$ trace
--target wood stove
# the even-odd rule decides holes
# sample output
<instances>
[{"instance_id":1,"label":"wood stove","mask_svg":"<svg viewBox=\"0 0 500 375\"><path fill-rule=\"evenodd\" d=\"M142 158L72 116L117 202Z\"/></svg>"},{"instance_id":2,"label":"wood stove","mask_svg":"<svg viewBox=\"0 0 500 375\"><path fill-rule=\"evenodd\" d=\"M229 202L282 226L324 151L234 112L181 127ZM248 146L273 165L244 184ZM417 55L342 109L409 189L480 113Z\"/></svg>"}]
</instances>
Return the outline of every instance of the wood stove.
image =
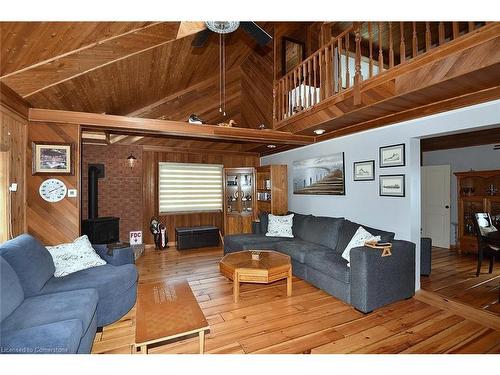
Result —
<instances>
[{"instance_id":1,"label":"wood stove","mask_svg":"<svg viewBox=\"0 0 500 375\"><path fill-rule=\"evenodd\" d=\"M90 164L88 168L88 219L82 221L82 233L87 235L92 244L105 244L117 242L119 241L119 218L115 217L99 217L98 212L98 179L104 177L104 164Z\"/></svg>"}]
</instances>

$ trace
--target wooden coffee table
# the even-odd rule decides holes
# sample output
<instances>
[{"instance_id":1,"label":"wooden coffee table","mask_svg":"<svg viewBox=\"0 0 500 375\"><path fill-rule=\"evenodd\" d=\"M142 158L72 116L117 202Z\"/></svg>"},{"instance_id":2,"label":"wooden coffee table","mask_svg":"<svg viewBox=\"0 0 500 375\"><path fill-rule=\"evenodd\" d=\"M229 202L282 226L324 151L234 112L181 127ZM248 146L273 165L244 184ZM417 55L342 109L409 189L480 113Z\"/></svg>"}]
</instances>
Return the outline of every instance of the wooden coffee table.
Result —
<instances>
[{"instance_id":1,"label":"wooden coffee table","mask_svg":"<svg viewBox=\"0 0 500 375\"><path fill-rule=\"evenodd\" d=\"M228 254L223 257L220 262L220 272L226 277L233 281L233 299L236 304L239 300L239 288L240 282L268 284L278 280L287 279L287 296L291 296L292 292L292 271L291 260L289 256L278 252L267 250L248 250ZM260 251L260 260L252 260L251 251Z\"/></svg>"},{"instance_id":2,"label":"wooden coffee table","mask_svg":"<svg viewBox=\"0 0 500 375\"><path fill-rule=\"evenodd\" d=\"M140 347L141 354L147 354L147 345L198 333L199 337L199 350L202 355L204 351L205 333L210 328L187 282L183 281L173 282L164 281L160 282L138 284L138 297L136 311L136 329L135 348Z\"/></svg>"}]
</instances>

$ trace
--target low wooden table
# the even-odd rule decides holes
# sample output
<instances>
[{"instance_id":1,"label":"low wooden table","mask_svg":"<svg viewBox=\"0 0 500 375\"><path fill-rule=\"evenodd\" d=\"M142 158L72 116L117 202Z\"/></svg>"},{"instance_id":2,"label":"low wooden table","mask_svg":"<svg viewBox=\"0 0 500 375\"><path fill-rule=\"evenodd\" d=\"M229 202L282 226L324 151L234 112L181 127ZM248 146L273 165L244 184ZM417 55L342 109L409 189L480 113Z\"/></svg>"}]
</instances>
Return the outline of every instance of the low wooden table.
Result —
<instances>
[{"instance_id":1,"label":"low wooden table","mask_svg":"<svg viewBox=\"0 0 500 375\"><path fill-rule=\"evenodd\" d=\"M135 348L140 347L141 354L147 354L147 345L198 333L199 337L199 350L202 355L204 351L205 333L210 328L207 321L186 281L172 282L163 281L159 282L139 284L136 312L136 329Z\"/></svg>"},{"instance_id":2,"label":"low wooden table","mask_svg":"<svg viewBox=\"0 0 500 375\"><path fill-rule=\"evenodd\" d=\"M278 252L267 250L251 250L260 252L260 260L252 260L252 255L250 250L226 254L220 262L220 271L224 276L233 281L233 299L236 304L239 300L239 288L240 282L257 283L267 284L287 278L287 296L292 296L292 271L291 260L289 256Z\"/></svg>"}]
</instances>

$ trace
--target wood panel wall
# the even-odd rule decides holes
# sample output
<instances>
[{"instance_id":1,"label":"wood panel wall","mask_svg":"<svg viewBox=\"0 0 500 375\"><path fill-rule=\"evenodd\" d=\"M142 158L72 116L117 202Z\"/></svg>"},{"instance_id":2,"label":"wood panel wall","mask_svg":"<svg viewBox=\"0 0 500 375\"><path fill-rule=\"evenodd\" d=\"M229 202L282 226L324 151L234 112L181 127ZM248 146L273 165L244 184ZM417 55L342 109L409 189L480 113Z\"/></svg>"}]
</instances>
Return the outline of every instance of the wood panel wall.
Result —
<instances>
[{"instance_id":1,"label":"wood panel wall","mask_svg":"<svg viewBox=\"0 0 500 375\"><path fill-rule=\"evenodd\" d=\"M222 164L225 168L238 167L251 167L260 165L260 160L257 156L217 153L211 153L204 150L198 151L194 148L192 152L176 152L148 151L146 146L143 152L143 234L144 242L150 244L154 243L153 238L149 230L149 224L152 216L159 216L158 207L158 162L178 162L193 163ZM181 214L172 214L160 216L161 221L167 226L169 242L175 242L175 227L185 226L214 225L223 229L223 212L219 213L203 213Z\"/></svg>"},{"instance_id":2,"label":"wood panel wall","mask_svg":"<svg viewBox=\"0 0 500 375\"><path fill-rule=\"evenodd\" d=\"M2 224L0 240L5 240L11 236L14 237L26 232L26 208L25 204L26 196L25 171L26 162L25 147L27 138L28 112L28 103L26 102L7 86L0 82L0 152L5 153L1 167L2 178L0 179L2 184L1 195L1 203L7 214L5 218L6 222ZM12 183L18 183L18 191L9 193L8 186Z\"/></svg>"},{"instance_id":3,"label":"wood panel wall","mask_svg":"<svg viewBox=\"0 0 500 375\"><path fill-rule=\"evenodd\" d=\"M25 186L25 147L27 135L27 128L28 120L17 113L7 106L0 104L0 152L7 153L6 158L6 163L2 165L2 204L4 204L8 213L6 218L10 223L10 232L7 223L5 228L2 227L3 239L7 239L10 235L14 237L26 232L26 212L25 201L26 195ZM8 186L12 183L18 183L18 188L16 192L8 192Z\"/></svg>"},{"instance_id":4,"label":"wood panel wall","mask_svg":"<svg viewBox=\"0 0 500 375\"><path fill-rule=\"evenodd\" d=\"M28 126L28 139L26 151L27 210L27 229L29 233L35 236L46 245L53 245L72 241L80 235L80 125L56 123L30 122ZM32 141L74 143L75 152L73 156L75 174L71 176L54 176L50 175L44 176L32 175L32 156L31 145ZM48 203L41 198L38 191L41 182L49 178L57 178L63 181L69 189L78 189L78 197L72 198L65 197L62 201L55 203Z\"/></svg>"}]
</instances>

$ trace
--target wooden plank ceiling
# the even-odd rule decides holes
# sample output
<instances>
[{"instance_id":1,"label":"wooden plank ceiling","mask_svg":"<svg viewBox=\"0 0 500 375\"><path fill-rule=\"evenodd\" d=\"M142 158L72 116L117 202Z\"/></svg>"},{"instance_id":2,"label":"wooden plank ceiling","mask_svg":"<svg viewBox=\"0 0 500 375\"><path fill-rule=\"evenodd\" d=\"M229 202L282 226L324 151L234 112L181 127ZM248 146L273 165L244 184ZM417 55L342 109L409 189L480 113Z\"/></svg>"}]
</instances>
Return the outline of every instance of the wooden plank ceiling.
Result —
<instances>
[{"instance_id":1,"label":"wooden plank ceiling","mask_svg":"<svg viewBox=\"0 0 500 375\"><path fill-rule=\"evenodd\" d=\"M197 32L205 28L204 22L180 22L60 23L46 22L20 23L0 23L2 41L1 50L2 66L0 80L28 101L32 107L39 108L113 114L186 121L191 113L195 113L208 123L217 123L234 119L240 127L258 127L264 120L270 128L272 121L272 46L260 48L252 38L240 29L226 37L227 104L225 118L219 111L219 49L217 35L211 34L204 48L192 48L191 43ZM262 26L272 33L272 25L263 23ZM250 100L257 91L263 98Z\"/></svg>"}]
</instances>

